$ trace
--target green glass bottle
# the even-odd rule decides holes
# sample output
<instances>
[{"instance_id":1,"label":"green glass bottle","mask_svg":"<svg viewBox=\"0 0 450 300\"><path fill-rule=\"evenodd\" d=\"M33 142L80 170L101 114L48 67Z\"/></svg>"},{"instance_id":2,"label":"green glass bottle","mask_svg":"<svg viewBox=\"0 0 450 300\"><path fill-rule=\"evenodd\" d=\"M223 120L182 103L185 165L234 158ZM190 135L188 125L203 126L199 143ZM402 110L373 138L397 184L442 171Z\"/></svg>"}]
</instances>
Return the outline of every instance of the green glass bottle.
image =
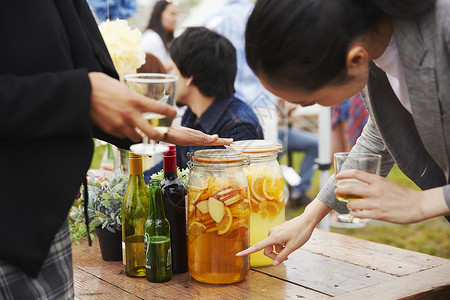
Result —
<instances>
[{"instance_id":1,"label":"green glass bottle","mask_svg":"<svg viewBox=\"0 0 450 300\"><path fill-rule=\"evenodd\" d=\"M144 233L144 226L148 213L148 189L145 183L143 175L142 157L129 151L129 169L130 173L128 186L124 197L124 201L122 207L122 238L123 260L125 275L133 277L146 277L145 258Z\"/></svg>"},{"instance_id":2,"label":"green glass bottle","mask_svg":"<svg viewBox=\"0 0 450 300\"><path fill-rule=\"evenodd\" d=\"M147 280L151 282L162 282L170 280L172 277L172 262L171 253L170 230L170 226L168 221L165 216L161 190L160 180L152 179L149 186L149 208L147 221L145 223L145 248L146 258L145 262L146 268Z\"/></svg>"}]
</instances>

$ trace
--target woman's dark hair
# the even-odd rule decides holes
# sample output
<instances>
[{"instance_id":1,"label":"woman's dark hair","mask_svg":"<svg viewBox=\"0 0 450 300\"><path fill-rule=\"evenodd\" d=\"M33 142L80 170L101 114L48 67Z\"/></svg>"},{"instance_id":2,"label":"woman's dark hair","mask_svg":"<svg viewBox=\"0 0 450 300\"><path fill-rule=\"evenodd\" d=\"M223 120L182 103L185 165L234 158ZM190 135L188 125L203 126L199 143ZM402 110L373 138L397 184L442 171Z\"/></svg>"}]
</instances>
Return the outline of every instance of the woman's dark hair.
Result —
<instances>
[{"instance_id":1,"label":"woman's dark hair","mask_svg":"<svg viewBox=\"0 0 450 300\"><path fill-rule=\"evenodd\" d=\"M163 26L162 21L162 14L165 9L169 4L170 3L165 0L160 0L154 5L152 13L148 24L146 29L150 29L156 32L161 38L167 50L168 48L169 50L170 45L174 38L174 34L173 31L166 31Z\"/></svg>"},{"instance_id":2,"label":"woman's dark hair","mask_svg":"<svg viewBox=\"0 0 450 300\"><path fill-rule=\"evenodd\" d=\"M183 77L193 77L193 83L199 90L204 95L208 97L231 97L234 93L234 83L237 70L236 51L234 47L228 39L204 27L189 27L181 35L174 40L171 46L170 53L172 59Z\"/></svg>"},{"instance_id":3,"label":"woman's dark hair","mask_svg":"<svg viewBox=\"0 0 450 300\"><path fill-rule=\"evenodd\" d=\"M248 64L258 76L262 76L272 84L282 87L294 87L315 90L329 84L345 83L348 79L345 61L348 48L355 39L376 28L379 21L386 16L396 18L415 18L424 14L433 8L436 0L277 0L258 0L247 24L245 39L246 43L245 49Z\"/></svg>"}]
</instances>

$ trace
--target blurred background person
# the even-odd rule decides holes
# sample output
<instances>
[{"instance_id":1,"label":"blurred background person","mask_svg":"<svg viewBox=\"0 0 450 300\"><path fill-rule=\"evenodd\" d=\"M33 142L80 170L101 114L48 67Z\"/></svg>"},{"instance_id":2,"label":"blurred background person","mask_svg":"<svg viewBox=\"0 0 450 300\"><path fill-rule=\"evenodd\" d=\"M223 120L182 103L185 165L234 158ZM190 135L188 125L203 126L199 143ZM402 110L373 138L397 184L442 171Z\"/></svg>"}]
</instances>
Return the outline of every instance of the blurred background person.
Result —
<instances>
[{"instance_id":1,"label":"blurred background person","mask_svg":"<svg viewBox=\"0 0 450 300\"><path fill-rule=\"evenodd\" d=\"M297 172L300 178L300 183L295 185L290 184L288 204L295 208L309 204L313 200L307 195L307 191L309 190L314 173L315 160L318 156L318 139L316 135L309 131L292 127L288 120L289 117L299 106L280 99L278 107L280 115L280 119L285 121L285 126L280 127L278 131L278 142L283 145L283 149L286 154L290 156L295 152L304 152L304 157L297 168ZM296 174L290 174L285 171L283 172L284 178L291 177ZM291 157L288 160L290 165L292 165ZM287 178L286 182L290 182Z\"/></svg>"},{"instance_id":2,"label":"blurred background person","mask_svg":"<svg viewBox=\"0 0 450 300\"><path fill-rule=\"evenodd\" d=\"M137 0L87 0L87 1L95 16L98 22L102 22L107 20L126 19L132 16L136 12L137 6Z\"/></svg>"},{"instance_id":3,"label":"blurred background person","mask_svg":"<svg viewBox=\"0 0 450 300\"><path fill-rule=\"evenodd\" d=\"M364 127L368 119L368 113L366 109L360 93L359 93L341 103L331 107L331 123L332 127L331 136L331 161L333 161L333 154L339 152L348 152L356 143L356 141L361 134Z\"/></svg>"},{"instance_id":4,"label":"blurred background person","mask_svg":"<svg viewBox=\"0 0 450 300\"><path fill-rule=\"evenodd\" d=\"M230 0L215 12L206 17L204 21L204 26L220 34L228 39L236 49L237 61L237 73L234 85L236 91L235 96L250 105L257 116L264 132L264 139L269 140L274 142L278 142L278 115L276 107L277 98L263 87L253 72L248 66L245 53L245 29L248 18L254 6L254 2L247 0Z\"/></svg>"},{"instance_id":5,"label":"blurred background person","mask_svg":"<svg viewBox=\"0 0 450 300\"><path fill-rule=\"evenodd\" d=\"M145 62L137 71L137 73L167 73L167 72L164 66L158 58L154 55L150 53L146 53L145 56Z\"/></svg>"},{"instance_id":6,"label":"blurred background person","mask_svg":"<svg viewBox=\"0 0 450 300\"><path fill-rule=\"evenodd\" d=\"M173 65L173 63L170 57L170 46L174 38L174 32L177 23L179 10L178 6L171 2L165 0L161 0L156 2L153 8L148 25L142 35L142 43L145 52L150 53L157 57L165 67L166 71L171 72Z\"/></svg>"}]
</instances>

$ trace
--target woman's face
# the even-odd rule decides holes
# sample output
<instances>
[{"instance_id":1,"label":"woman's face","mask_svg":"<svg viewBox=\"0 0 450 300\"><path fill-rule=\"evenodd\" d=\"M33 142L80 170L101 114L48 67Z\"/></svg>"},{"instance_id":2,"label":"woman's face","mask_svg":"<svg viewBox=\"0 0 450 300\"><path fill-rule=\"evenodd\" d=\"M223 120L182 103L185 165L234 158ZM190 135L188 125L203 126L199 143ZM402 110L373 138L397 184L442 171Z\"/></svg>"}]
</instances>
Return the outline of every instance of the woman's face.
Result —
<instances>
[{"instance_id":1,"label":"woman's face","mask_svg":"<svg viewBox=\"0 0 450 300\"><path fill-rule=\"evenodd\" d=\"M175 30L176 25L178 16L178 7L175 5L169 3L163 11L161 16L161 20L164 30L171 32Z\"/></svg>"},{"instance_id":2,"label":"woman's face","mask_svg":"<svg viewBox=\"0 0 450 300\"><path fill-rule=\"evenodd\" d=\"M263 78L259 78L263 86L269 91L275 95L289 102L298 104L305 107L315 104L319 104L323 106L332 106L341 103L361 91L367 83L367 76L355 78L341 85L326 86L314 91L308 91L298 88L281 88L277 86L271 85L268 81Z\"/></svg>"}]
</instances>

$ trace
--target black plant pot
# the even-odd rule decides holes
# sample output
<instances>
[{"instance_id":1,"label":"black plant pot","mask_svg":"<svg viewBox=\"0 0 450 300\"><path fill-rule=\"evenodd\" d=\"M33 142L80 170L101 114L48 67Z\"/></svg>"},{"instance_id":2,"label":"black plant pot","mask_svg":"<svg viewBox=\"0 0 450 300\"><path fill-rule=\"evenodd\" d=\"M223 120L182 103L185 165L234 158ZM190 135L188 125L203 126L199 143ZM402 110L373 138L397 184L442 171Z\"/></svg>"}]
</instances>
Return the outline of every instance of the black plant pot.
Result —
<instances>
[{"instance_id":1,"label":"black plant pot","mask_svg":"<svg viewBox=\"0 0 450 300\"><path fill-rule=\"evenodd\" d=\"M106 261L122 261L122 233L119 231L113 233L106 229L102 229L101 227L97 227L95 230L97 236L99 240L100 248L103 260Z\"/></svg>"}]
</instances>

